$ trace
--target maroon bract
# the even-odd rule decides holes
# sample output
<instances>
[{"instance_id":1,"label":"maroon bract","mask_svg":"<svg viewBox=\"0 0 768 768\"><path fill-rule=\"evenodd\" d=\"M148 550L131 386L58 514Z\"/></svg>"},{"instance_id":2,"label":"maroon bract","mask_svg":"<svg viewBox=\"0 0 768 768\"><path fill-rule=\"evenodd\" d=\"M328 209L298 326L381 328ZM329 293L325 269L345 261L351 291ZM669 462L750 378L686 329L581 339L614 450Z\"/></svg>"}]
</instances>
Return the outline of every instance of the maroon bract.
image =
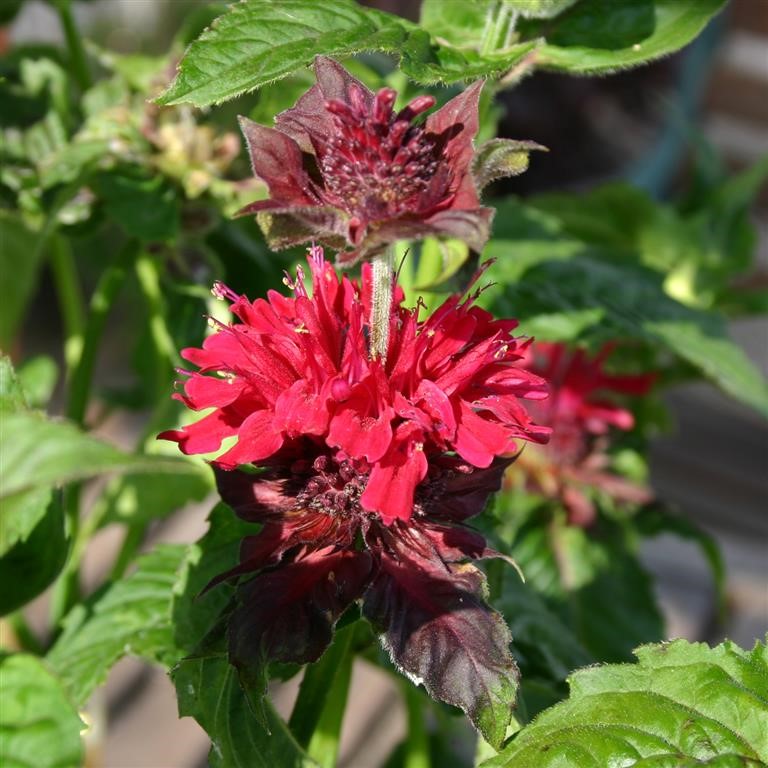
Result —
<instances>
[{"instance_id":1,"label":"maroon bract","mask_svg":"<svg viewBox=\"0 0 768 768\"><path fill-rule=\"evenodd\" d=\"M229 656L244 676L262 685L267 661L306 662L317 659L330 642L335 623L352 602L361 600L364 614L379 632L396 665L439 699L463 708L492 744L501 744L514 699L517 671L509 649L509 633L500 616L485 604L483 573L465 561L494 555L482 537L464 524L481 511L522 441L546 441L550 431L533 423L519 399L546 397L546 382L519 365L526 345L510 335L517 322L496 319L468 299L453 295L426 320L400 305L403 292L395 293L386 363L369 356L367 325L371 266L364 265L361 287L346 277L339 279L320 248L313 247L308 260L312 276L311 298L299 273L290 298L274 292L253 303L218 284L214 293L229 300L240 323L219 326L200 348L181 353L201 370L189 374L179 399L195 410L214 409L193 425L161 434L189 454L216 451L224 438L237 436L237 443L214 461L220 495L242 518L264 526L242 542L239 566L215 580L249 576L237 589L237 605L229 621ZM262 469L237 470L240 464L258 464Z\"/></svg>"},{"instance_id":2,"label":"maroon bract","mask_svg":"<svg viewBox=\"0 0 768 768\"><path fill-rule=\"evenodd\" d=\"M182 429L165 432L160 437L177 441L183 453L194 454L216 451L224 438L237 436L237 443L213 462L228 470L243 464L284 463L286 457L303 458L307 452L327 451L335 462L348 461L364 482L359 496L362 508L379 516L385 524L412 517L415 489L426 477L430 458L453 452L467 464L481 469L490 466L496 457L516 452L520 441L546 441L550 431L533 423L519 398L545 398L547 383L518 364L526 345L511 336L516 320L496 320L487 312L455 294L424 321L418 320L418 311L394 305L390 321L390 341L386 362L369 358L367 324L370 296L370 265L364 265L362 287L344 277L341 281L316 247L308 260L313 277L312 298L307 293L300 273L291 299L271 290L267 298L252 302L217 284L217 295L228 298L240 323L222 326L198 348L186 349L181 355L199 367L200 372L188 372L183 393L174 396L194 410L214 409L201 420Z\"/></svg>"},{"instance_id":3,"label":"maroon bract","mask_svg":"<svg viewBox=\"0 0 768 768\"><path fill-rule=\"evenodd\" d=\"M295 106L277 116L275 129L240 118L255 174L267 184L271 198L250 204L241 213L256 213L270 245L281 248L315 239L339 249L339 262L350 263L377 252L398 239L419 239L434 235L460 238L479 253L488 238L492 209L481 207L471 167L474 155L473 141L478 129L478 101L483 81L478 81L421 122L416 119L435 104L431 96L419 96L398 112L393 109L396 93L387 87L374 94L333 60L318 56L315 61L317 84L299 99Z\"/></svg>"},{"instance_id":4,"label":"maroon bract","mask_svg":"<svg viewBox=\"0 0 768 768\"><path fill-rule=\"evenodd\" d=\"M518 466L529 489L560 500L569 512L569 519L572 524L588 525L595 520L595 507L589 496L590 488L597 488L620 502L645 503L652 498L649 490L610 471L607 451L610 429L626 431L633 429L634 419L632 412L616 402L616 396L639 396L647 393L656 377L652 374L632 375L612 375L603 370L605 362L615 348L608 344L593 358L581 349L572 350L564 345L538 342L529 348L529 363L532 369L550 383L551 395L547 400L537 404L532 409L538 420L552 427L552 437L546 448L526 452Z\"/></svg>"},{"instance_id":5,"label":"maroon bract","mask_svg":"<svg viewBox=\"0 0 768 768\"><path fill-rule=\"evenodd\" d=\"M501 616L484 603L484 575L467 560L499 555L486 547L483 537L463 523L482 510L490 494L498 489L508 460L497 460L487 469L477 469L459 460L446 458L430 462L428 474L417 490L411 518L385 525L380 517L365 510L359 502L367 480L349 460L333 459L327 451L314 456L309 445L303 459L256 474L216 470L220 496L245 520L264 524L260 532L242 540L239 565L212 582L244 577L236 592L236 606L228 620L229 658L249 684L264 692L266 664L271 661L304 663L318 659L331 641L335 623L355 600L380 636L395 665L412 679L422 682L431 696L463 709L491 743L500 746L509 719L519 673L509 650L510 634Z\"/></svg>"}]
</instances>

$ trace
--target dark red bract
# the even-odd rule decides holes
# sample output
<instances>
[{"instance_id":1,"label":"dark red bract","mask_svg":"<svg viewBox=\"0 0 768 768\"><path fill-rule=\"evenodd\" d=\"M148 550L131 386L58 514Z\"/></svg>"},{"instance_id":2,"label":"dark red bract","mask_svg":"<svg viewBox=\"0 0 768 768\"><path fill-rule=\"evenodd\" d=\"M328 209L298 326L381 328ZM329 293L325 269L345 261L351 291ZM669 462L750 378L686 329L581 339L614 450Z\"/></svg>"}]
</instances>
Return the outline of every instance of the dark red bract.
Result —
<instances>
[{"instance_id":1,"label":"dark red bract","mask_svg":"<svg viewBox=\"0 0 768 768\"><path fill-rule=\"evenodd\" d=\"M435 104L431 96L419 96L398 112L393 109L397 93L387 87L374 94L335 61L318 56L315 62L317 82L293 107L277 116L275 130L241 118L241 126L248 145L254 173L267 184L271 198L248 205L241 213L256 213L272 247L283 247L316 239L340 249L339 262L350 263L377 252L398 239L419 239L433 234L460 238L479 253L487 239L492 209L481 207L471 168L474 152L472 143L478 128L478 99L483 82L477 82L420 123L416 119Z\"/></svg>"}]
</instances>

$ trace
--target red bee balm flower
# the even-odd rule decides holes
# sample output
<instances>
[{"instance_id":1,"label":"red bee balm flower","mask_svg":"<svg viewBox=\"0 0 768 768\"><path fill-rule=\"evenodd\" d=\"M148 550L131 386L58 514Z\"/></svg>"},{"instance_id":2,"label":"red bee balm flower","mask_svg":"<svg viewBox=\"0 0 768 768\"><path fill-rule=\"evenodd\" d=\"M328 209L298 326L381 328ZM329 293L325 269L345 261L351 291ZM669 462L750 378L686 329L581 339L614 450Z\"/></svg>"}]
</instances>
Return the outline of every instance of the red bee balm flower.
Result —
<instances>
[{"instance_id":1,"label":"red bee balm flower","mask_svg":"<svg viewBox=\"0 0 768 768\"><path fill-rule=\"evenodd\" d=\"M519 158L526 150L542 148L530 142L492 141L492 151L476 164L473 141L478 129L478 101L483 81L478 81L421 122L415 120L434 105L434 97L420 95L397 113L393 108L397 93L388 87L374 94L333 60L317 56L315 63L317 82L293 107L275 117L276 130L240 118L255 174L269 187L270 198L252 203L239 213L256 213L270 245L279 248L318 239L338 249L348 248L337 257L344 264L379 252L395 240L442 236L461 238L478 253L488 238L492 209L479 206L479 187L497 177L521 172L523 166L504 163L500 156L507 145Z\"/></svg>"},{"instance_id":2,"label":"red bee balm flower","mask_svg":"<svg viewBox=\"0 0 768 768\"><path fill-rule=\"evenodd\" d=\"M617 396L639 396L648 392L655 378L653 374L631 375L608 374L603 367L615 346L606 344L597 356L591 357L582 349L569 350L565 345L539 342L529 347L530 367L549 381L552 396L532 409L538 419L552 427L552 439L543 451L529 451L521 459L519 467L530 489L559 499L568 511L571 523L588 526L595 519L595 508L589 497L590 489L596 487L620 502L643 503L652 499L649 490L609 471L608 441L611 428L627 431L634 427L634 418L631 412L614 401Z\"/></svg>"},{"instance_id":3,"label":"red bee balm flower","mask_svg":"<svg viewBox=\"0 0 768 768\"><path fill-rule=\"evenodd\" d=\"M516 321L499 319L454 295L426 320L400 306L401 292L392 310L387 361L368 355L367 326L371 265L364 265L361 287L347 278L339 279L318 248L312 248L309 260L313 286L309 297L300 272L290 299L271 291L267 299L251 302L217 283L215 294L230 301L240 323L219 326L200 349L184 349L183 356L199 367L177 397L195 410L213 409L203 420L160 436L177 442L186 454L216 451L224 438L237 436L237 443L213 462L221 496L243 519L264 524L262 530L242 541L240 565L217 580L249 574L237 591L238 604L229 621L230 660L252 680L269 660L304 662L316 660L329 644L336 621L353 600L362 600L363 613L380 632L395 664L434 696L464 709L492 744L501 744L516 683L516 667L508 649L509 633L500 616L483 603L483 574L465 560L496 555L464 522L481 511L521 441L546 441L549 430L533 423L518 398L544 398L546 382L518 365L526 346L510 335ZM233 469L246 462L261 465L260 472Z\"/></svg>"}]
</instances>

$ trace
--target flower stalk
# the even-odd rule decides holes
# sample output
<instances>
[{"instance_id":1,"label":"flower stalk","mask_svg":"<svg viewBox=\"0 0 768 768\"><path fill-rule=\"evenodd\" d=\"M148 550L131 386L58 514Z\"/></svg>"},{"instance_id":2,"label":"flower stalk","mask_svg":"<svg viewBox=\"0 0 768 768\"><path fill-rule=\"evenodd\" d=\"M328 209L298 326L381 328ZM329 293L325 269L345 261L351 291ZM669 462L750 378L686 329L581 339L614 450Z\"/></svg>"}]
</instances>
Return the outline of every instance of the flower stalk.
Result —
<instances>
[{"instance_id":1,"label":"flower stalk","mask_svg":"<svg viewBox=\"0 0 768 768\"><path fill-rule=\"evenodd\" d=\"M379 359L383 366L386 362L388 346L393 287L393 279L394 247L390 246L383 252L373 257L372 262L373 275L372 286L372 299L370 317L370 353L371 359Z\"/></svg>"}]
</instances>

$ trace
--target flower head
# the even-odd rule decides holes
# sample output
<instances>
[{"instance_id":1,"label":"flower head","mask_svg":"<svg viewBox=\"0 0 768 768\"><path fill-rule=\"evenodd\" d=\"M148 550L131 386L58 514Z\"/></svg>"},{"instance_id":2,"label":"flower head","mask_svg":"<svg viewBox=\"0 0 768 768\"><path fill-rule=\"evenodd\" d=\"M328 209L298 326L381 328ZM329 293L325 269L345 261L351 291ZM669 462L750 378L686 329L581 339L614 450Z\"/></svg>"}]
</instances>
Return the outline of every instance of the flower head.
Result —
<instances>
[{"instance_id":1,"label":"flower head","mask_svg":"<svg viewBox=\"0 0 768 768\"><path fill-rule=\"evenodd\" d=\"M437 698L464 709L489 742L499 745L504 738L518 673L509 649L510 635L501 617L484 603L484 576L469 560L497 555L467 523L496 491L520 441L545 441L549 430L534 424L518 398L544 398L546 383L519 364L527 345L511 336L515 321L497 320L468 300L454 295L425 320L400 305L401 292L392 309L387 361L369 356L366 320L370 298L370 265L364 265L361 285L337 275L319 248L311 248L308 261L312 277L311 296L299 272L291 298L274 292L254 303L217 283L215 294L230 301L239 323L219 326L200 349L185 349L182 355L200 369L188 374L181 400L194 410L213 409L201 421L160 436L177 442L186 454L217 450L224 438L237 436L237 443L214 461L219 493L238 515L263 527L242 541L239 565L213 581L242 578L228 625L229 659L249 680L262 679L268 661L305 662L316 660L330 643L335 623L352 602L361 601L363 613L378 631L395 664ZM260 464L260 469L235 469L240 464Z\"/></svg>"},{"instance_id":2,"label":"flower head","mask_svg":"<svg viewBox=\"0 0 768 768\"><path fill-rule=\"evenodd\" d=\"M277 116L275 130L242 118L241 125L249 149L254 173L267 184L271 198L248 205L240 213L256 213L272 247L284 247L316 239L338 248L348 248L338 255L341 263L351 263L399 239L420 239L434 234L460 238L479 253L487 239L493 210L480 206L477 186L472 174L473 141L478 129L478 101L483 81L474 84L424 120L417 119L435 104L432 96L419 96L398 112L394 110L395 91L387 87L374 94L332 59L317 56L315 63L317 82L293 107Z\"/></svg>"},{"instance_id":3,"label":"flower head","mask_svg":"<svg viewBox=\"0 0 768 768\"><path fill-rule=\"evenodd\" d=\"M537 342L528 350L530 367L550 383L551 395L547 400L535 404L531 410L538 420L552 427L552 436L547 446L539 450L528 451L521 459L519 468L525 483L533 490L561 501L568 511L570 520L573 524L588 525L595 519L595 508L589 497L589 488L597 487L620 502L642 503L651 499L647 489L609 471L609 457L607 453L611 429L629 431L635 426L632 412L616 402L616 397L644 395L650 388L655 378L654 374L632 375L609 374L603 368L614 347L606 344L596 356L591 357L582 349L570 350L565 345Z\"/></svg>"},{"instance_id":4,"label":"flower head","mask_svg":"<svg viewBox=\"0 0 768 768\"><path fill-rule=\"evenodd\" d=\"M488 468L496 458L515 452L520 441L546 441L550 431L535 424L519 400L546 397L546 382L519 365L526 344L510 336L516 321L493 319L488 312L454 295L423 322L418 319L419 312L394 305L390 320L390 340L386 362L369 357L367 325L370 297L370 265L364 265L361 287L346 277L340 280L318 247L312 249L308 261L312 276L312 296L307 293L301 273L294 284L291 299L275 292L253 302L217 283L216 294L229 300L240 323L223 325L198 348L184 350L182 355L200 369L189 373L182 393L174 395L193 410L214 409L201 420L184 428L163 433L160 437L177 441L182 451L190 454L217 451L224 438L237 437L237 443L215 460L217 467L230 470L242 464L277 464L322 449L337 463L347 462L360 478L360 507L387 523L412 517L416 487L427 477L430 458L453 453L470 466Z\"/></svg>"}]
</instances>

